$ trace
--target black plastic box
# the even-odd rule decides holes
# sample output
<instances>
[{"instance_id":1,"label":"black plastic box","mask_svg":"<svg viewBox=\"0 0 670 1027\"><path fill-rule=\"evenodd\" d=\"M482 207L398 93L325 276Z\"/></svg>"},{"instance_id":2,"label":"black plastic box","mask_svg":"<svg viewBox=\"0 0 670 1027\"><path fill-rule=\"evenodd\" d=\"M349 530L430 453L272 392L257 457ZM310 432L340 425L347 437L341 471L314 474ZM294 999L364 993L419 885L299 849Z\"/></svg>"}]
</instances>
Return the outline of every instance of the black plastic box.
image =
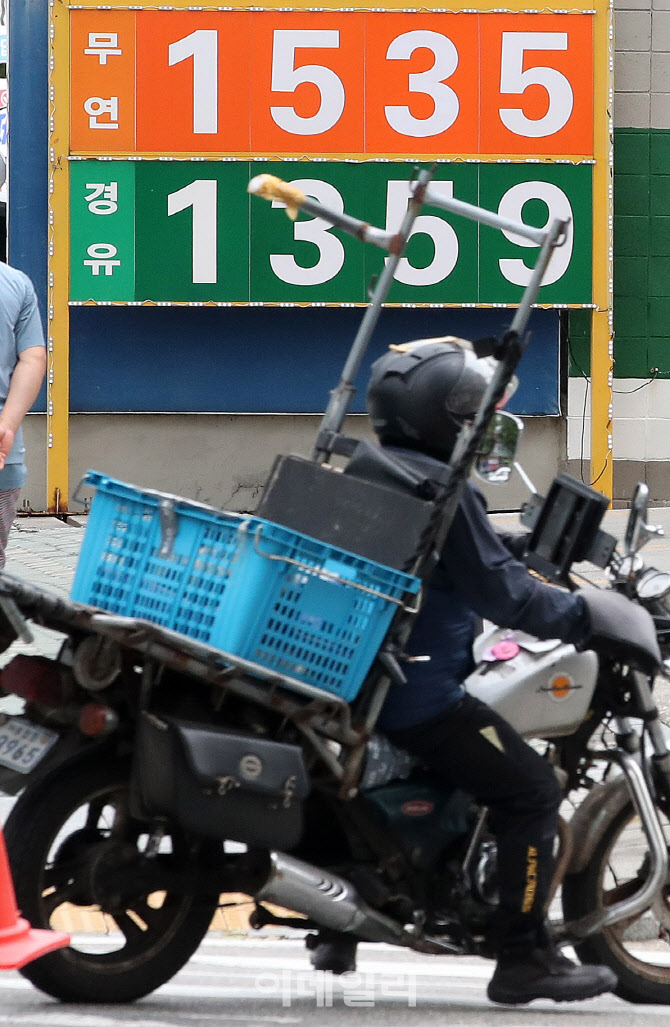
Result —
<instances>
[{"instance_id":1,"label":"black plastic box","mask_svg":"<svg viewBox=\"0 0 670 1027\"><path fill-rule=\"evenodd\" d=\"M276 459L255 514L261 517L397 570L410 571L419 555L425 553L436 512L435 502L411 494L409 486L394 488L293 455L281 455Z\"/></svg>"},{"instance_id":2,"label":"black plastic box","mask_svg":"<svg viewBox=\"0 0 670 1027\"><path fill-rule=\"evenodd\" d=\"M525 562L532 569L558 582L565 582L572 563L588 559L600 566L605 566L615 542L613 538L600 531L600 524L609 504L607 497L569 475L560 475L553 481L541 507L534 514L535 520L529 537Z\"/></svg>"}]
</instances>

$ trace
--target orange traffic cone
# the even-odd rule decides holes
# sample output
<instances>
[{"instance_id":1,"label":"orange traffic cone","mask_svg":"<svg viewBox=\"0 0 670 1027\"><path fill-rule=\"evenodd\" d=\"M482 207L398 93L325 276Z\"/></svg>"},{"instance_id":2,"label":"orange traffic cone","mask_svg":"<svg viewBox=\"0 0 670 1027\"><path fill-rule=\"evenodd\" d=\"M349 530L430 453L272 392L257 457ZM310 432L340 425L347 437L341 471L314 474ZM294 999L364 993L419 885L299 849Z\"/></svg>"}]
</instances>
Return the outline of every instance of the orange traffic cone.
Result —
<instances>
[{"instance_id":1,"label":"orange traffic cone","mask_svg":"<svg viewBox=\"0 0 670 1027\"><path fill-rule=\"evenodd\" d=\"M9 867L4 836L0 828L0 969L18 969L29 962L54 950L69 945L70 939L67 934L44 929L32 929L27 921L19 917L14 889Z\"/></svg>"}]
</instances>

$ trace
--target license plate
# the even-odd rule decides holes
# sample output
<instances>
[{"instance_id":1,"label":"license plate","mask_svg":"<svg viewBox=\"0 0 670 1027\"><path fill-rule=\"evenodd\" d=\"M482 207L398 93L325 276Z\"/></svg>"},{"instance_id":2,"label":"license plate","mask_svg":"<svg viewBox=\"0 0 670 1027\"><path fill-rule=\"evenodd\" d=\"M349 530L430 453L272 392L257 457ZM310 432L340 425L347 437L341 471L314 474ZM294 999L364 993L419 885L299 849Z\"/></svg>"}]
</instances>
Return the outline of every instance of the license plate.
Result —
<instances>
[{"instance_id":1,"label":"license plate","mask_svg":"<svg viewBox=\"0 0 670 1027\"><path fill-rule=\"evenodd\" d=\"M12 717L0 726L0 765L24 774L30 773L38 764L58 738L58 732L49 729L33 725L28 721L19 717Z\"/></svg>"}]
</instances>

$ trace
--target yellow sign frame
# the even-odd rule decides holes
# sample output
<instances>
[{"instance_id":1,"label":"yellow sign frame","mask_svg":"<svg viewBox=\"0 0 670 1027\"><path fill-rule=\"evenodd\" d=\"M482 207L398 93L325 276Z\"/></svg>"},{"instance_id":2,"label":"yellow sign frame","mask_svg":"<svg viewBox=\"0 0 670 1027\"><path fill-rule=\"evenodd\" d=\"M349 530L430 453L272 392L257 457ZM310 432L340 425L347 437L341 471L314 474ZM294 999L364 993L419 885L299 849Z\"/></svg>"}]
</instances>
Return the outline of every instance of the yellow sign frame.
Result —
<instances>
[{"instance_id":1,"label":"yellow sign frame","mask_svg":"<svg viewBox=\"0 0 670 1027\"><path fill-rule=\"evenodd\" d=\"M529 9L522 0L509 0L504 8L493 7L490 0L468 0L467 12L524 13L580 13L594 16L594 143L591 356L591 482L611 500L612 496L613 451L612 444L613 332L612 303L613 148L611 111L613 98L613 9L610 0L574 2L568 11L557 6ZM49 44L49 130L48 273L47 468L47 506L50 512L61 513L68 511L69 441L69 282L70 30L70 6L57 0L50 7ZM143 3L142 8L157 10L192 10L189 0L176 0L168 7ZM438 0L412 10L456 13L464 8L441 6ZM383 0L384 11L409 11L401 0ZM320 10L337 12L343 8L339 0L322 0ZM516 160L500 155L482 156L462 155L461 160ZM283 0L265 0L264 10L286 10ZM292 9L305 10L313 8L309 0L293 0ZM126 10L132 5L111 1L104 9ZM356 3L346 10L368 11L381 9ZM76 9L101 7L100 3L84 0ZM245 11L255 4L237 4L231 9ZM542 157L540 161L553 162L553 157ZM576 156L573 162L581 162L585 158ZM557 159L571 161L564 154Z\"/></svg>"}]
</instances>

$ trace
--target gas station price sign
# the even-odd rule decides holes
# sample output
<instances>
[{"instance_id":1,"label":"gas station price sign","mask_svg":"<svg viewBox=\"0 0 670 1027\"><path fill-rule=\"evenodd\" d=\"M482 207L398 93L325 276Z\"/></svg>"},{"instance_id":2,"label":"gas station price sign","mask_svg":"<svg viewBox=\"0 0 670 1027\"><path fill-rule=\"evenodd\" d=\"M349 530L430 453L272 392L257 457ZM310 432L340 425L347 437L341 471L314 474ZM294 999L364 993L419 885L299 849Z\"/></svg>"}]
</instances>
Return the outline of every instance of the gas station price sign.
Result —
<instances>
[{"instance_id":1,"label":"gas station price sign","mask_svg":"<svg viewBox=\"0 0 670 1027\"><path fill-rule=\"evenodd\" d=\"M141 153L174 154L397 156L428 159L447 155L564 156L589 157L593 152L593 21L589 13L266 10L80 9L70 11L70 145L73 154Z\"/></svg>"},{"instance_id":2,"label":"gas station price sign","mask_svg":"<svg viewBox=\"0 0 670 1027\"><path fill-rule=\"evenodd\" d=\"M538 301L548 305L592 304L592 207L594 148L594 12L158 8L84 7L69 10L70 303L367 303L369 277L381 270L384 257L304 213L293 223L245 193L249 179L264 170L292 182L324 204L395 231L407 207L413 164L437 162L436 178L450 195L539 226L556 217L572 219L569 239L554 257ZM515 304L537 255L529 243L427 208L419 216L388 301L401 304Z\"/></svg>"}]
</instances>

